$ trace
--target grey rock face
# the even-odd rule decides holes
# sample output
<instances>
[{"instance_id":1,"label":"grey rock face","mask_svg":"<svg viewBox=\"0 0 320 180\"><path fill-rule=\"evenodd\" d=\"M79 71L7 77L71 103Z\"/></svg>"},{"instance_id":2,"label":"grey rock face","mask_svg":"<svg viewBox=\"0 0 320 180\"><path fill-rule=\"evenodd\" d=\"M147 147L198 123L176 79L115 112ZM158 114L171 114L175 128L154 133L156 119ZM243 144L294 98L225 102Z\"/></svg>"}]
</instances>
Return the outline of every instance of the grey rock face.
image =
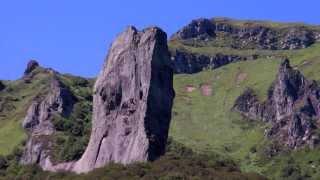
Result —
<instances>
[{"instance_id":1,"label":"grey rock face","mask_svg":"<svg viewBox=\"0 0 320 180\"><path fill-rule=\"evenodd\" d=\"M315 130L319 128L318 126L320 117L320 86L314 81L310 81L304 78L304 76L298 71L293 69L290 65L288 60L285 60L281 65L276 79L269 91L269 96L267 101L261 103L257 99L252 90L248 90L237 99L234 108L243 115L251 119L259 119L272 124L272 127L267 134L267 136L275 138L291 148L297 148L306 145L313 147L319 143L319 138Z\"/></svg>"},{"instance_id":2,"label":"grey rock face","mask_svg":"<svg viewBox=\"0 0 320 180\"><path fill-rule=\"evenodd\" d=\"M174 73L178 74L183 73L188 74L197 73L205 69L215 69L220 67L234 62L250 60L253 60L257 57L253 56L250 58L246 57L242 57L234 55L231 55L217 54L213 56L199 55L176 50L174 54L171 58L171 59L173 63Z\"/></svg>"},{"instance_id":3,"label":"grey rock face","mask_svg":"<svg viewBox=\"0 0 320 180\"><path fill-rule=\"evenodd\" d=\"M199 20L194 20L189 24L173 35L172 39L177 39L182 41L191 39L196 40L212 40L213 42L218 39L219 34L223 34L223 38L227 37L232 40L231 44L227 45L227 46L238 49L253 49L251 48L270 49L274 50L277 49L295 49L306 48L314 43L319 40L319 30L315 30L309 29L302 25L291 26L278 28L272 28L272 27L248 21L247 23L243 23L241 26L233 25L233 20L226 19L222 20L216 19L197 19Z\"/></svg>"},{"instance_id":4,"label":"grey rock face","mask_svg":"<svg viewBox=\"0 0 320 180\"><path fill-rule=\"evenodd\" d=\"M167 44L167 36L163 31L156 27L146 29L140 32L133 27L129 27L126 31L120 34L112 46L104 66L97 80L94 88L93 119L93 126L91 138L88 146L84 154L80 160L74 164L72 170L78 173L87 172L95 168L101 167L109 163L114 162L124 164L143 161L155 160L165 152L165 148L171 116L171 110L174 96L173 83L173 71L171 65Z\"/></svg>"},{"instance_id":5,"label":"grey rock face","mask_svg":"<svg viewBox=\"0 0 320 180\"><path fill-rule=\"evenodd\" d=\"M27 65L27 67L24 73L25 76L29 74L35 69L38 67L39 67L39 63L38 62L34 60L30 60Z\"/></svg>"},{"instance_id":6,"label":"grey rock face","mask_svg":"<svg viewBox=\"0 0 320 180\"><path fill-rule=\"evenodd\" d=\"M280 48L283 49L295 49L306 48L316 42L317 38L316 32L313 32L302 27L294 27L296 28L291 28L287 30L287 32L284 37L280 40Z\"/></svg>"},{"instance_id":7,"label":"grey rock face","mask_svg":"<svg viewBox=\"0 0 320 180\"><path fill-rule=\"evenodd\" d=\"M38 97L34 100L29 108L26 116L22 124L23 127L27 130L29 137L28 141L27 141L21 161L22 164L39 164L45 170L48 162L50 162L50 137L55 131L54 126L51 121L54 115L67 116L71 111L75 102L75 99L71 92L58 80L54 77L51 81L51 85L48 94L44 97Z\"/></svg>"}]
</instances>

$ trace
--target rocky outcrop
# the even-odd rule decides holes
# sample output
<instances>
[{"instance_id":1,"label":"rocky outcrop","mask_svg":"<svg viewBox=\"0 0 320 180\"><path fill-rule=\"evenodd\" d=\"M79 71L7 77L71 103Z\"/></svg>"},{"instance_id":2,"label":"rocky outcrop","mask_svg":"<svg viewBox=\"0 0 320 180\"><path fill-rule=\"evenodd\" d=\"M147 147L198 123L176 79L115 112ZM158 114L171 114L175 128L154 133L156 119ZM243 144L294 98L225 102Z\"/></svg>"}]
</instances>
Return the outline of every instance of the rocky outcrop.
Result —
<instances>
[{"instance_id":1,"label":"rocky outcrop","mask_svg":"<svg viewBox=\"0 0 320 180\"><path fill-rule=\"evenodd\" d=\"M264 117L264 108L262 104L262 103L259 102L258 98L255 93L252 89L248 88L249 89L246 89L242 95L238 97L235 103L234 108L244 116L252 120L265 120Z\"/></svg>"},{"instance_id":2,"label":"rocky outcrop","mask_svg":"<svg viewBox=\"0 0 320 180\"><path fill-rule=\"evenodd\" d=\"M320 29L310 28L305 25L285 25L277 27L272 27L271 25L250 21L245 22L241 21L237 24L237 20L225 19L218 19L200 19L194 20L175 34L171 39L186 40L191 39L205 41L212 41L213 43L222 39L227 40L224 44L229 47L239 49L253 49L253 48L278 50L289 49L296 49L305 48L320 40L319 35Z\"/></svg>"},{"instance_id":3,"label":"rocky outcrop","mask_svg":"<svg viewBox=\"0 0 320 180\"><path fill-rule=\"evenodd\" d=\"M291 148L297 148L306 145L313 147L320 142L319 135L316 130L319 128L320 116L320 86L314 81L309 81L297 70L293 69L290 65L288 60L285 60L281 65L276 79L269 91L268 99L264 102L260 102L255 95L253 90L246 90L236 101L234 108L236 110L249 119L259 120L258 119L271 123L272 127L267 134L268 137L273 137L287 146Z\"/></svg>"},{"instance_id":4,"label":"rocky outcrop","mask_svg":"<svg viewBox=\"0 0 320 180\"><path fill-rule=\"evenodd\" d=\"M0 82L0 90L1 92L4 88L5 90L5 86L3 82L1 80Z\"/></svg>"},{"instance_id":5,"label":"rocky outcrop","mask_svg":"<svg viewBox=\"0 0 320 180\"><path fill-rule=\"evenodd\" d=\"M215 69L228 64L240 61L253 60L257 58L256 56L248 57L243 57L234 55L230 55L218 54L212 56L202 55L176 50L172 56L171 57L173 64L174 73L178 74L183 73L188 74L197 73L203 70L208 69Z\"/></svg>"},{"instance_id":6,"label":"rocky outcrop","mask_svg":"<svg viewBox=\"0 0 320 180\"><path fill-rule=\"evenodd\" d=\"M22 125L27 131L29 136L22 156L20 162L23 164L39 164L43 169L47 169L48 163L51 165L50 154L50 147L51 145L50 138L55 132L55 128L52 123L52 119L56 116L62 116L67 117L71 112L74 104L76 100L70 91L54 76L51 81L49 92L44 96L39 96L34 99L31 105L28 110L26 117L23 121Z\"/></svg>"},{"instance_id":7,"label":"rocky outcrop","mask_svg":"<svg viewBox=\"0 0 320 180\"><path fill-rule=\"evenodd\" d=\"M284 34L283 32L283 36L278 43L279 43L280 49L296 49L307 48L318 40L319 40L317 36L317 32L314 32L309 30L304 27L295 27L293 28L288 28Z\"/></svg>"},{"instance_id":8,"label":"rocky outcrop","mask_svg":"<svg viewBox=\"0 0 320 180\"><path fill-rule=\"evenodd\" d=\"M39 67L39 63L38 62L34 60L30 60L27 65L27 69L26 67L24 74L26 77L28 75L34 70L38 67Z\"/></svg>"},{"instance_id":9,"label":"rocky outcrop","mask_svg":"<svg viewBox=\"0 0 320 180\"><path fill-rule=\"evenodd\" d=\"M25 68L24 74L22 78L22 80L26 83L32 83L30 82L34 79L32 78L38 73L35 73L35 70L39 68L41 68L38 62L34 60L30 60L27 65L26 70Z\"/></svg>"},{"instance_id":10,"label":"rocky outcrop","mask_svg":"<svg viewBox=\"0 0 320 180\"><path fill-rule=\"evenodd\" d=\"M88 146L84 154L80 160L74 164L72 170L78 173L87 172L95 168L101 167L112 162L124 164L129 164L135 162L154 160L164 154L168 133L171 116L171 110L174 96L173 83L173 71L171 65L167 44L167 36L163 31L156 27L146 29L140 32L133 27L129 27L124 33L120 34L112 46L105 64L97 80L94 88L93 117L93 126L91 138Z\"/></svg>"},{"instance_id":11,"label":"rocky outcrop","mask_svg":"<svg viewBox=\"0 0 320 180\"><path fill-rule=\"evenodd\" d=\"M215 36L216 27L214 25L209 19L201 18L202 19L194 20L189 24L186 26L181 30L174 35L173 38L188 39L193 38L197 38L202 40L206 40L207 39Z\"/></svg>"}]
</instances>

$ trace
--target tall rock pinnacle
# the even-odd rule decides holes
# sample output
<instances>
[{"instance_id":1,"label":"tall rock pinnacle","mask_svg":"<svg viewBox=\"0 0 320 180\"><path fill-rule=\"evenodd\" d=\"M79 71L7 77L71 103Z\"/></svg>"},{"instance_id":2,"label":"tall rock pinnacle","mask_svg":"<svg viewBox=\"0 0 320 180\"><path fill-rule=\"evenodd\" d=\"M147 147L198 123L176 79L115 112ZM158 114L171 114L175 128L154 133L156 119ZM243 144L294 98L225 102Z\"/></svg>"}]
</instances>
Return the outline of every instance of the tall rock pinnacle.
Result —
<instances>
[{"instance_id":1,"label":"tall rock pinnacle","mask_svg":"<svg viewBox=\"0 0 320 180\"><path fill-rule=\"evenodd\" d=\"M167 38L166 33L156 27L148 28L140 32L133 27L129 27L126 31L119 35L113 44L109 52L107 59L94 87L93 118L93 128L89 144L84 154L80 160L75 163L72 169L78 173L87 172L95 168L101 167L111 162L126 164L137 162L153 160L164 154L171 117L171 110L174 96L173 83L173 71L171 67L167 43Z\"/></svg>"}]
</instances>

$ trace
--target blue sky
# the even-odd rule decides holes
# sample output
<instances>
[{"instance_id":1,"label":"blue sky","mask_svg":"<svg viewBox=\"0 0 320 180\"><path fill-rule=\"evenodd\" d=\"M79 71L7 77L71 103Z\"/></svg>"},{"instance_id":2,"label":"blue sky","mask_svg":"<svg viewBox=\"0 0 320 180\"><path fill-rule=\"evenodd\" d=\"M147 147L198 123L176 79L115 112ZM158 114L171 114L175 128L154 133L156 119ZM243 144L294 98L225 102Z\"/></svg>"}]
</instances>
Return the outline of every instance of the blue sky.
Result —
<instances>
[{"instance_id":1,"label":"blue sky","mask_svg":"<svg viewBox=\"0 0 320 180\"><path fill-rule=\"evenodd\" d=\"M128 25L134 25L140 29L147 26L156 25L162 28L170 35L195 18L221 16L242 19L254 19L295 22L304 22L314 24L320 24L320 0L314 0L193 0L160 0L156 1L144 0L88 0L12 0L2 1L0 3L0 79L15 79L20 77L29 59L37 59L43 66L53 68L61 72L90 77L95 76L99 71L112 41L118 33L122 31Z\"/></svg>"}]
</instances>

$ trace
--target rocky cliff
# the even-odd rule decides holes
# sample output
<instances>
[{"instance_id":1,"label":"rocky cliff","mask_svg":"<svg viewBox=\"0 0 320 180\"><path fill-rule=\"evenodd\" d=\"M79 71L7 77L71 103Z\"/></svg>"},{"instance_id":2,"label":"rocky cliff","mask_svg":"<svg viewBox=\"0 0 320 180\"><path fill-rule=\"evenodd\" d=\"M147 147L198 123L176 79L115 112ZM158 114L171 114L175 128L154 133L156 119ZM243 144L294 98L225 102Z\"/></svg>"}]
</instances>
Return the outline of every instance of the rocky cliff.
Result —
<instances>
[{"instance_id":1,"label":"rocky cliff","mask_svg":"<svg viewBox=\"0 0 320 180\"><path fill-rule=\"evenodd\" d=\"M238 49L270 49L274 50L295 49L305 48L320 40L320 27L311 27L301 24L296 24L280 25L263 22L264 23L253 21L240 21L224 18L215 18L213 19L200 19L194 20L189 24L173 35L171 39L183 40L191 40L189 39L198 40L204 42L211 42L211 45L220 46L226 46Z\"/></svg>"},{"instance_id":2,"label":"rocky cliff","mask_svg":"<svg viewBox=\"0 0 320 180\"><path fill-rule=\"evenodd\" d=\"M174 69L174 73L178 74L183 73L190 74L199 72L206 69L215 69L228 64L240 61L253 60L257 58L258 57L253 56L249 57L246 57L234 55L216 54L211 56L200 54L191 53L178 50L176 50L171 57L173 64Z\"/></svg>"},{"instance_id":3,"label":"rocky cliff","mask_svg":"<svg viewBox=\"0 0 320 180\"><path fill-rule=\"evenodd\" d=\"M320 109L320 87L317 82L308 80L297 70L293 69L290 65L288 60L285 60L280 66L277 77L269 91L268 99L264 102L259 102L259 101L253 90L247 89L236 101L234 108L244 116L250 119L258 120L259 119L271 123L272 127L267 133L267 136L273 138L291 148L297 148L306 145L313 147L320 142L319 135L316 131L319 129Z\"/></svg>"}]
</instances>

